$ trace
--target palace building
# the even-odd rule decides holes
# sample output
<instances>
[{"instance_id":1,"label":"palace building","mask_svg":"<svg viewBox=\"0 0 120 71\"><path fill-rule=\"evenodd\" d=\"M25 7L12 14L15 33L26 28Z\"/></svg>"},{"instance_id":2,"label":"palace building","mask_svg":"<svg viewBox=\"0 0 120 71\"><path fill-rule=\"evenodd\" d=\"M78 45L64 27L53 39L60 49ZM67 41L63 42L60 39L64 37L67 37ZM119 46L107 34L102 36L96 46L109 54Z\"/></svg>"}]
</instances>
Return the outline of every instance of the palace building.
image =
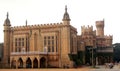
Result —
<instances>
[{"instance_id":1,"label":"palace building","mask_svg":"<svg viewBox=\"0 0 120 71\"><path fill-rule=\"evenodd\" d=\"M63 16L62 22L60 23L41 24L35 25L28 25L26 20L26 25L22 26L12 26L8 17L9 17L8 13L7 12L7 17L5 21L4 22L4 37L3 56L2 63L3 63L5 67L18 68L37 68L56 67L72 67L76 64L80 63L81 64L103 64L107 62L111 62L112 60L112 55L113 51L112 44L113 37L104 35L104 20L100 21L96 21L96 30L93 30L93 26L87 26L89 27L82 26L81 29L81 35L77 35L77 29L71 25L70 21L71 21L70 17L67 11L67 7L65 7L65 12Z\"/></svg>"}]
</instances>

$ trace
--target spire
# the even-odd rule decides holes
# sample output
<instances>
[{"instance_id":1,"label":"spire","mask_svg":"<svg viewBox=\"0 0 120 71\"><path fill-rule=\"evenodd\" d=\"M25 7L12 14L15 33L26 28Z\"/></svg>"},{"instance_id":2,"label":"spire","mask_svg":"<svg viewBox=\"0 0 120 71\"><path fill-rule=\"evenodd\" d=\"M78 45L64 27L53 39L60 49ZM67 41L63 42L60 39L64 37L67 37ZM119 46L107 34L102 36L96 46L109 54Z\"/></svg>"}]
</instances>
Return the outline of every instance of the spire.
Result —
<instances>
[{"instance_id":1,"label":"spire","mask_svg":"<svg viewBox=\"0 0 120 71\"><path fill-rule=\"evenodd\" d=\"M27 25L27 19L26 21L26 27Z\"/></svg>"},{"instance_id":2,"label":"spire","mask_svg":"<svg viewBox=\"0 0 120 71\"><path fill-rule=\"evenodd\" d=\"M67 4L65 7L65 12L63 16L63 19L61 20L66 21L70 21L70 19L69 15L67 11Z\"/></svg>"},{"instance_id":3,"label":"spire","mask_svg":"<svg viewBox=\"0 0 120 71\"><path fill-rule=\"evenodd\" d=\"M9 13L7 11L7 18L8 20Z\"/></svg>"},{"instance_id":4,"label":"spire","mask_svg":"<svg viewBox=\"0 0 120 71\"><path fill-rule=\"evenodd\" d=\"M65 7L65 11L67 14L67 4Z\"/></svg>"},{"instance_id":5,"label":"spire","mask_svg":"<svg viewBox=\"0 0 120 71\"><path fill-rule=\"evenodd\" d=\"M4 26L11 26L10 21L8 17L9 16L8 11L6 17L7 15L7 17L5 21L4 22Z\"/></svg>"}]
</instances>

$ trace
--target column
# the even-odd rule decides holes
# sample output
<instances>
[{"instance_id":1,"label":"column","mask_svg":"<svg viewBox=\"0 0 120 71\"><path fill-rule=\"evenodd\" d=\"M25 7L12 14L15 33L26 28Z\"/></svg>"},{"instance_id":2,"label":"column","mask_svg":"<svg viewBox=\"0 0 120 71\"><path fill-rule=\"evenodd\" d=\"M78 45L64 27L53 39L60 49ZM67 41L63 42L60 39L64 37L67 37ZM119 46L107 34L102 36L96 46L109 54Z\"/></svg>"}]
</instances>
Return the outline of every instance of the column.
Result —
<instances>
[{"instance_id":1,"label":"column","mask_svg":"<svg viewBox=\"0 0 120 71\"><path fill-rule=\"evenodd\" d=\"M98 57L96 57L96 67L98 64Z\"/></svg>"},{"instance_id":2,"label":"column","mask_svg":"<svg viewBox=\"0 0 120 71\"><path fill-rule=\"evenodd\" d=\"M40 60L38 58L38 68L40 68Z\"/></svg>"},{"instance_id":3,"label":"column","mask_svg":"<svg viewBox=\"0 0 120 71\"><path fill-rule=\"evenodd\" d=\"M32 59L32 67L33 69L33 65L34 61Z\"/></svg>"},{"instance_id":4,"label":"column","mask_svg":"<svg viewBox=\"0 0 120 71\"><path fill-rule=\"evenodd\" d=\"M23 62L23 68L26 68L26 62Z\"/></svg>"},{"instance_id":5,"label":"column","mask_svg":"<svg viewBox=\"0 0 120 71\"><path fill-rule=\"evenodd\" d=\"M16 60L16 70L18 67L18 62Z\"/></svg>"}]
</instances>

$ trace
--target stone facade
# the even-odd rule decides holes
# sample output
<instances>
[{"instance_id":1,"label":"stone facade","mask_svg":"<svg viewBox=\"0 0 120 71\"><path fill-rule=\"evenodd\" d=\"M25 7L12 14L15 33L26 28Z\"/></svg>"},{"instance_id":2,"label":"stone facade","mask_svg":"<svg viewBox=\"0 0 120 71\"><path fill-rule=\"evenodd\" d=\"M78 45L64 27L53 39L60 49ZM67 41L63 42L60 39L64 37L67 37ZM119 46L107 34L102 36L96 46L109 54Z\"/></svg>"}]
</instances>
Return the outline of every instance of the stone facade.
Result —
<instances>
[{"instance_id":1,"label":"stone facade","mask_svg":"<svg viewBox=\"0 0 120 71\"><path fill-rule=\"evenodd\" d=\"M19 26L11 27L10 21L8 17L8 13L7 12L7 17L4 23L4 45L3 62L6 67L17 68L36 68L55 67L73 67L75 61L70 58L74 58L70 56L73 55L78 55L78 52L81 51L85 53L80 56L84 56L80 59L82 59L84 64L86 64L87 62L85 50L86 51L89 49L86 47L90 47L95 48L93 47L105 48L110 47L111 53L113 52L111 48L112 42L112 36L104 36L104 21L98 21L96 22L97 32L95 31L93 31L93 27L87 26L89 27L82 26L81 29L81 35L77 35L77 29L70 24L70 20L71 20L67 11L67 7L65 7L65 11L62 21L64 22L58 23L43 24L35 25L27 25L27 20L25 26ZM97 50L97 52L102 52L102 50ZM90 64L90 60L88 60L88 64L89 62ZM78 57L76 58L79 59Z\"/></svg>"},{"instance_id":2,"label":"stone facade","mask_svg":"<svg viewBox=\"0 0 120 71\"><path fill-rule=\"evenodd\" d=\"M77 42L78 40L78 52L82 52L83 53L82 57L83 55L83 64L88 64L86 63L93 64L93 63L102 64L112 62L112 57L113 59L112 53L113 55L113 49L112 44L113 36L109 35L110 36L104 35L104 20L100 20L102 21L96 21L96 28L98 29L94 30L93 31L93 26L89 26L89 24L86 28L86 26L82 26L81 29L81 34L82 35L78 36ZM93 55L93 60L92 58Z\"/></svg>"}]
</instances>

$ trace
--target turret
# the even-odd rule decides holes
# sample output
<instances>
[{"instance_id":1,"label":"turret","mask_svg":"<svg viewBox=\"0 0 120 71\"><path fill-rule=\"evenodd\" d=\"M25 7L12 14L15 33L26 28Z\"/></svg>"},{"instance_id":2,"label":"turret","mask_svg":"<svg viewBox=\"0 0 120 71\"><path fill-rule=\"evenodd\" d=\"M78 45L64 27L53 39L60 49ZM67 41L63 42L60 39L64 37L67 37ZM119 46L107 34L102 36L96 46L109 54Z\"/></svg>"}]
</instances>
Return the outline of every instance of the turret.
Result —
<instances>
[{"instance_id":1,"label":"turret","mask_svg":"<svg viewBox=\"0 0 120 71\"><path fill-rule=\"evenodd\" d=\"M95 35L100 36L104 36L104 20L100 21L96 21L96 25L97 31L96 33L98 34Z\"/></svg>"},{"instance_id":2,"label":"turret","mask_svg":"<svg viewBox=\"0 0 120 71\"><path fill-rule=\"evenodd\" d=\"M62 18L63 23L68 25L69 23L70 25L70 20L71 20L67 11L67 6L65 6L65 12L63 16L63 20Z\"/></svg>"},{"instance_id":3,"label":"turret","mask_svg":"<svg viewBox=\"0 0 120 71\"><path fill-rule=\"evenodd\" d=\"M7 17L5 21L4 22L3 27L4 25L4 46L3 50L4 48L3 55L3 62L5 66L5 67L9 67L10 53L10 25L11 27L10 21L8 17L8 13L7 12Z\"/></svg>"}]
</instances>

